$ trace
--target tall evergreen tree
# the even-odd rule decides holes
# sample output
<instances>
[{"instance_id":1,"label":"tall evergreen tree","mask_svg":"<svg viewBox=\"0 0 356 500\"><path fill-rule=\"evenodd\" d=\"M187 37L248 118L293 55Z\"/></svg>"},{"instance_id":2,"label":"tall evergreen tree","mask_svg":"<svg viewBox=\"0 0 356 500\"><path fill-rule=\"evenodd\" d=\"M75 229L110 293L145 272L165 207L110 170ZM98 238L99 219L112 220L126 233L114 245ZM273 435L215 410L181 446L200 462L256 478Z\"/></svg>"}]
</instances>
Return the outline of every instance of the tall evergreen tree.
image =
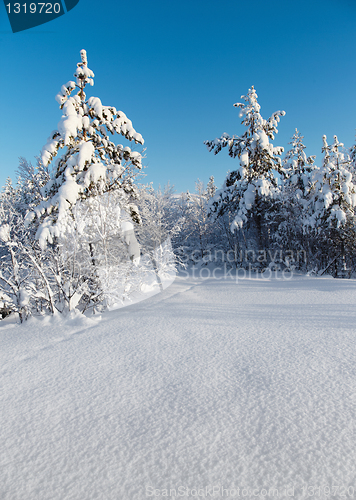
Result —
<instances>
[{"instance_id":1,"label":"tall evergreen tree","mask_svg":"<svg viewBox=\"0 0 356 500\"><path fill-rule=\"evenodd\" d=\"M310 187L310 174L315 168L314 162L315 160L315 156L311 156L307 157L304 151L306 147L303 143L304 137L300 135L299 131L295 128L295 132L289 143L293 147L286 153L283 164L282 173L284 181L284 185L294 192L299 198L306 197Z\"/></svg>"},{"instance_id":2,"label":"tall evergreen tree","mask_svg":"<svg viewBox=\"0 0 356 500\"><path fill-rule=\"evenodd\" d=\"M229 155L233 158L238 157L240 164L239 168L229 173L226 178L222 188L218 190L210 204L210 213L220 216L227 210L234 212L235 216L231 225L231 230L240 229L247 222L252 222L257 232L260 247L263 243L263 234L264 214L266 210L266 203L277 187L277 180L274 171L281 172L282 163L280 157L283 151L283 147L274 147L271 142L277 132L277 126L281 116L285 115L285 111L277 111L267 120L262 118L255 90L253 86L242 99L246 102L235 104L240 110L241 123L246 127L246 131L240 136L230 136L225 133L219 138L211 141L205 141L207 148L215 154L219 153L224 147L228 147Z\"/></svg>"},{"instance_id":3,"label":"tall evergreen tree","mask_svg":"<svg viewBox=\"0 0 356 500\"><path fill-rule=\"evenodd\" d=\"M303 220L307 213L309 199L311 195L312 185L311 179L312 173L316 167L314 163L315 156L308 156L304 153L306 147L303 142L303 137L296 128L295 132L289 143L292 147L286 154L284 158L281 179L281 190L276 205L276 209L274 212L275 229L273 237L278 246L297 255L300 250L307 252L307 240L305 237L303 229Z\"/></svg>"},{"instance_id":4,"label":"tall evergreen tree","mask_svg":"<svg viewBox=\"0 0 356 500\"><path fill-rule=\"evenodd\" d=\"M94 73L88 68L86 51L82 49L80 62L75 73L76 81L70 81L62 87L56 98L63 112L58 128L52 133L42 151L42 162L45 168L52 165L52 177L43 189L44 199L27 218L28 222L36 216L41 221L37 234L42 247L67 230L66 220L77 200L83 199L115 190L121 190L125 203L124 207L136 223L140 220L137 208L134 202L137 191L133 181L141 167L142 154L120 144L116 145L110 139L109 134L119 133L133 143L143 144L143 137L132 128L132 123L123 112L111 106L103 106L99 97L86 97L85 90L87 85L93 85ZM76 88L76 95L71 95ZM64 151L57 157L60 150Z\"/></svg>"},{"instance_id":5,"label":"tall evergreen tree","mask_svg":"<svg viewBox=\"0 0 356 500\"><path fill-rule=\"evenodd\" d=\"M331 259L335 259L335 273L340 265L344 266L347 254L355 252L356 246L355 217L356 195L356 187L353 183L350 168L351 161L349 155L344 153L343 144L339 142L337 136L334 136L334 142L329 146L326 136L324 134L322 151L324 154L323 163L320 169L314 171L314 190L311 205L312 212L307 223L318 235L319 244L322 248L325 263ZM337 260L341 256L341 263Z\"/></svg>"},{"instance_id":6,"label":"tall evergreen tree","mask_svg":"<svg viewBox=\"0 0 356 500\"><path fill-rule=\"evenodd\" d=\"M335 225L338 229L345 223L348 217L354 215L354 209L356 202L356 196L355 187L352 181L352 175L350 171L350 157L343 152L343 143L339 142L337 136L334 136L334 144L328 145L326 136L324 134L322 151L324 154L323 163L321 168L315 171L314 181L315 183L315 191L313 199L314 209L312 220L318 223L329 225Z\"/></svg>"}]
</instances>

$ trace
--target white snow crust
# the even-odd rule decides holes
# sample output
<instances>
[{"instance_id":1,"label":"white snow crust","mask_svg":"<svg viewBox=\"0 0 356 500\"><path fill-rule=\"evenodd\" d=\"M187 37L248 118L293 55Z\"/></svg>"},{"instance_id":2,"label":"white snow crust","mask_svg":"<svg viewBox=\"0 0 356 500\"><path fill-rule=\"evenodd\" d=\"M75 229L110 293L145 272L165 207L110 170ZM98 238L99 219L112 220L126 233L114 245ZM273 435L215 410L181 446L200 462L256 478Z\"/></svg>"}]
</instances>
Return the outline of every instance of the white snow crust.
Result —
<instances>
[{"instance_id":1,"label":"white snow crust","mask_svg":"<svg viewBox=\"0 0 356 500\"><path fill-rule=\"evenodd\" d=\"M171 287L145 301L126 308L87 318L74 312L67 318L32 319L22 326L11 323L11 318L0 322L0 341L1 377L0 434L1 500L142 500L155 488L154 498L163 497L164 490L182 487L205 492L207 487L241 488L260 491L264 488L278 488L280 499L286 488L293 488L294 498L302 499L302 486L355 487L356 439L355 429L356 361L356 281L325 278L294 277L288 281L247 279L177 279ZM321 495L317 498L345 498L338 489L333 496Z\"/></svg>"}]
</instances>

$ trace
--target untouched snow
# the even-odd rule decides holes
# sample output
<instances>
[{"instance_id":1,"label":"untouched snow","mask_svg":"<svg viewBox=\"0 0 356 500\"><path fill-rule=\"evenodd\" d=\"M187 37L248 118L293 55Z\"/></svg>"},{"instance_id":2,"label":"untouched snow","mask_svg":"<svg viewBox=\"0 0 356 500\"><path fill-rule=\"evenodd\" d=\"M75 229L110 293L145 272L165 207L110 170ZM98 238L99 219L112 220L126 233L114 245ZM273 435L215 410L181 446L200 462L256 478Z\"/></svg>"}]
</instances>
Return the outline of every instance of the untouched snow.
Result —
<instances>
[{"instance_id":1,"label":"untouched snow","mask_svg":"<svg viewBox=\"0 0 356 500\"><path fill-rule=\"evenodd\" d=\"M0 322L1 361L0 452L0 500L131 500L150 498L222 498L237 497L354 498L356 454L355 414L356 410L356 280L296 277L289 281L245 279L236 284L233 280L178 279L164 292L132 306L89 318L74 316L65 321L56 319L32 320L24 326Z\"/></svg>"}]
</instances>

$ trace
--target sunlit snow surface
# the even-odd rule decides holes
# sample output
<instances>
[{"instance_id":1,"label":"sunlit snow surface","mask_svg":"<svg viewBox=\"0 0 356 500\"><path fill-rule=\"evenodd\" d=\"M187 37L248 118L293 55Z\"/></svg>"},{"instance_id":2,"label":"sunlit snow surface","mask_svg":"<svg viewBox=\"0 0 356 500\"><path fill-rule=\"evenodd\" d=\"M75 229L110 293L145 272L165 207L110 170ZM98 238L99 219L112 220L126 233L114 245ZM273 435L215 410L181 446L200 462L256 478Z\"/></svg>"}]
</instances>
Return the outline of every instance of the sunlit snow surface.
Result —
<instances>
[{"instance_id":1,"label":"sunlit snow surface","mask_svg":"<svg viewBox=\"0 0 356 500\"><path fill-rule=\"evenodd\" d=\"M177 279L169 288L145 301L92 318L73 317L61 322L55 319L33 320L23 326L0 321L1 368L0 445L0 500L131 500L162 497L173 488L187 496L212 497L210 488L215 486L215 498L226 498L221 489L249 492L249 497L257 497L263 489L278 488L280 497L284 497L285 488L293 488L294 498L304 498L302 487L321 487L320 494L314 493L315 498L352 498L341 488L355 488L356 440L356 280L295 277L289 281L245 279L236 284L233 280ZM327 496L325 486L336 494Z\"/></svg>"}]
</instances>

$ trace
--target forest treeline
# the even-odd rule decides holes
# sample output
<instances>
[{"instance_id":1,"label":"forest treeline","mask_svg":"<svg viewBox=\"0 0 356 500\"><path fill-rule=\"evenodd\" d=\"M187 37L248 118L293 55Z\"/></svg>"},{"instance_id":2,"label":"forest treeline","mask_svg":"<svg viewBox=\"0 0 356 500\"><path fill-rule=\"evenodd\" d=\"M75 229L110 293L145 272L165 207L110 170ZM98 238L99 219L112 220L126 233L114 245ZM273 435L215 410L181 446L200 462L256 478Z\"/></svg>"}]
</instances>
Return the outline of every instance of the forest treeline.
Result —
<instances>
[{"instance_id":1,"label":"forest treeline","mask_svg":"<svg viewBox=\"0 0 356 500\"><path fill-rule=\"evenodd\" d=\"M152 288L153 284L162 290L164 280L180 266L222 265L262 272L267 269L294 270L321 275L327 273L337 277L350 277L355 270L356 145L347 150L335 135L331 144L323 135L322 162L317 166L314 156L306 156L303 136L296 129L287 152L273 144L279 122L285 111L277 111L267 120L262 118L256 92L253 86L236 106L239 110L245 133L231 136L225 133L219 138L204 142L209 151L218 154L225 148L230 156L236 159L235 170L228 173L222 186L217 188L212 175L206 185L198 179L195 191L177 194L172 186L156 189L142 181L143 139L124 113L111 106L103 106L99 98L86 96L85 87L93 85L93 73L88 67L86 53L83 49L73 80L67 82L56 97L62 111L62 117L57 129L50 136L35 164L21 157L14 184L9 178L0 195L0 313L3 317L15 311L22 322L32 314L61 313L75 309L96 311L130 302L132 296ZM128 145L116 144L111 137L120 134Z\"/></svg>"}]
</instances>

